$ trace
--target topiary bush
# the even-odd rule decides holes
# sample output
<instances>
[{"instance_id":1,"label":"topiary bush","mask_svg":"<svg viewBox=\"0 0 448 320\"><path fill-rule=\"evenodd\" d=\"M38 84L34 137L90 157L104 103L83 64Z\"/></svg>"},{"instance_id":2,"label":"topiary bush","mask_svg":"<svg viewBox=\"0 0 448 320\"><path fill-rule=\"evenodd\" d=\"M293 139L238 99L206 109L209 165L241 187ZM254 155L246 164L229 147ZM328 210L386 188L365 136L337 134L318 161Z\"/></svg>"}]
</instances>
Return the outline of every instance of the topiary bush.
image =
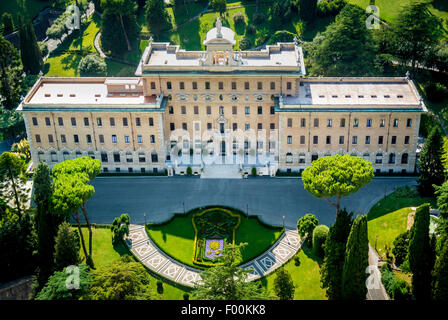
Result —
<instances>
[{"instance_id":1,"label":"topiary bush","mask_svg":"<svg viewBox=\"0 0 448 320\"><path fill-rule=\"evenodd\" d=\"M158 280L157 283L157 291L159 294L163 294L163 282L160 280Z\"/></svg>"},{"instance_id":2,"label":"topiary bush","mask_svg":"<svg viewBox=\"0 0 448 320\"><path fill-rule=\"evenodd\" d=\"M189 300L189 296L190 297L188 293L184 293L183 296L183 300Z\"/></svg>"},{"instance_id":3,"label":"topiary bush","mask_svg":"<svg viewBox=\"0 0 448 320\"><path fill-rule=\"evenodd\" d=\"M252 45L251 41L248 37L244 37L240 40L239 41L239 46L241 50L245 50L249 49Z\"/></svg>"},{"instance_id":4,"label":"topiary bush","mask_svg":"<svg viewBox=\"0 0 448 320\"><path fill-rule=\"evenodd\" d=\"M240 25L245 24L245 16L240 12L236 12L233 16L233 20L235 24L236 25Z\"/></svg>"},{"instance_id":5,"label":"topiary bush","mask_svg":"<svg viewBox=\"0 0 448 320\"><path fill-rule=\"evenodd\" d=\"M255 177L256 175L257 177L257 169L254 167L252 167L251 171L251 175Z\"/></svg>"},{"instance_id":6,"label":"topiary bush","mask_svg":"<svg viewBox=\"0 0 448 320\"><path fill-rule=\"evenodd\" d=\"M189 176L193 175L192 174L192 168L191 167L187 167L186 174Z\"/></svg>"},{"instance_id":7,"label":"topiary bush","mask_svg":"<svg viewBox=\"0 0 448 320\"><path fill-rule=\"evenodd\" d=\"M319 223L318 219L312 214L308 213L298 220L297 226L298 232L299 234L302 239L307 235L306 245L310 246L312 242L312 235L315 228Z\"/></svg>"},{"instance_id":8,"label":"topiary bush","mask_svg":"<svg viewBox=\"0 0 448 320\"><path fill-rule=\"evenodd\" d=\"M324 245L328 235L329 229L326 225L318 225L313 231L313 236L312 240L313 248L313 252L319 257L323 258L324 256Z\"/></svg>"},{"instance_id":9,"label":"topiary bush","mask_svg":"<svg viewBox=\"0 0 448 320\"><path fill-rule=\"evenodd\" d=\"M294 262L295 266L300 266L301 262L300 263L300 259L298 255L297 254L294 258Z\"/></svg>"},{"instance_id":10,"label":"topiary bush","mask_svg":"<svg viewBox=\"0 0 448 320\"><path fill-rule=\"evenodd\" d=\"M86 56L82 58L78 66L78 71L81 76L106 76L107 68L107 66L104 60L99 55L95 54L91 54Z\"/></svg>"}]
</instances>

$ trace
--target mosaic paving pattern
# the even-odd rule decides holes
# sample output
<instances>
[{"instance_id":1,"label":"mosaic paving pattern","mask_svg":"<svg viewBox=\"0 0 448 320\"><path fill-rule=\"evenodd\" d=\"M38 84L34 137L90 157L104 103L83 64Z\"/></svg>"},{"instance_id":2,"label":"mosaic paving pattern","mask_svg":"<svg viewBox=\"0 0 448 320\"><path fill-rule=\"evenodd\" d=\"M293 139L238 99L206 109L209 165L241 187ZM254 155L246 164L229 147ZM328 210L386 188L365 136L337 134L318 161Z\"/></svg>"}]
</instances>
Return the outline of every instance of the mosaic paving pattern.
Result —
<instances>
[{"instance_id":1,"label":"mosaic paving pattern","mask_svg":"<svg viewBox=\"0 0 448 320\"><path fill-rule=\"evenodd\" d=\"M130 231L126 243L134 255L145 265L153 271L166 278L186 286L193 287L194 283L202 281L200 274L201 271L187 266L165 255L149 238L143 226L137 225L130 225ZM244 269L252 269L248 277L247 281L252 281L260 278L272 272L292 258L301 249L301 242L296 230L286 230L282 237L268 250L265 253L241 266Z\"/></svg>"}]
</instances>

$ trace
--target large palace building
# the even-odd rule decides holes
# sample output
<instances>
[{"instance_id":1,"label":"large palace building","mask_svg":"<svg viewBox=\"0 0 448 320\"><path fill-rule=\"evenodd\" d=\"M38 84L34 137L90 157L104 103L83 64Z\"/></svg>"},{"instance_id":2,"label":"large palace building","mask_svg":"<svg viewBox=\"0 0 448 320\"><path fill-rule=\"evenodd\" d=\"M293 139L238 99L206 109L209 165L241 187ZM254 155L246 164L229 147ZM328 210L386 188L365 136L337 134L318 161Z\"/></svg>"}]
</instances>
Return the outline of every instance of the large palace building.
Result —
<instances>
[{"instance_id":1,"label":"large palace building","mask_svg":"<svg viewBox=\"0 0 448 320\"><path fill-rule=\"evenodd\" d=\"M195 174L224 165L237 166L243 174L256 166L258 173L274 175L277 171L301 171L318 158L338 154L348 154L361 157L372 162L376 172L415 172L416 152L421 113L428 111L410 78L306 78L302 51L296 42L275 44L258 51L234 51L234 31L222 26L218 19L215 29L211 29L203 42L206 51L184 51L177 45L150 41L136 71L136 77L95 77L61 78L43 77L38 80L19 107L24 116L33 162L45 161L51 166L64 160L82 156L92 156L102 161L103 172L160 172L167 169L169 175L183 173L190 166ZM191 140L178 142L182 132L188 134ZM181 158L177 155L186 148L186 157ZM212 132L215 136L204 138L204 134Z\"/></svg>"}]
</instances>

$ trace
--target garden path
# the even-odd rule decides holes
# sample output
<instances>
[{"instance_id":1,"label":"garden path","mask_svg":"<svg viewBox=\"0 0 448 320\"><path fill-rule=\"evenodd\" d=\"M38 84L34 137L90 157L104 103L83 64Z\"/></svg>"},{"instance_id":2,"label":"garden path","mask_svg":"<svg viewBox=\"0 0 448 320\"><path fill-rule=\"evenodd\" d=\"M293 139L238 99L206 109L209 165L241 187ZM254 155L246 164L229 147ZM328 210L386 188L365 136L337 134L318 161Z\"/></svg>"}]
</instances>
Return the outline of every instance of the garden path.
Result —
<instances>
[{"instance_id":1,"label":"garden path","mask_svg":"<svg viewBox=\"0 0 448 320\"><path fill-rule=\"evenodd\" d=\"M148 236L144 226L142 225L130 225L129 230L129 235L125 242L131 251L145 266L158 275L185 286L193 287L195 283L202 280L200 274L201 270L190 267L183 264L166 255L163 251L156 246ZM252 281L265 276L276 270L288 261L300 250L302 243L296 229L286 229L282 235L273 246L272 246L265 252L256 258L242 265L242 269L253 269L249 275L247 281Z\"/></svg>"}]
</instances>

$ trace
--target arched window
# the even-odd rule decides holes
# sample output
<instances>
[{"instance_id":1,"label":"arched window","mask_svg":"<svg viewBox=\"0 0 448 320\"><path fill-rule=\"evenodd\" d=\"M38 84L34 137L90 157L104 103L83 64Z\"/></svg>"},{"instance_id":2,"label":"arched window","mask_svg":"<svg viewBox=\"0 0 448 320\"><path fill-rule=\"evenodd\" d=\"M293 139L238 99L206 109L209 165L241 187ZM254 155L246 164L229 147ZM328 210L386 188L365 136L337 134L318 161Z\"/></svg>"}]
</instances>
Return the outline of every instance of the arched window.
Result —
<instances>
[{"instance_id":1,"label":"arched window","mask_svg":"<svg viewBox=\"0 0 448 320\"><path fill-rule=\"evenodd\" d=\"M128 163L132 163L133 161L133 157L132 153L128 151L127 153L126 151L126 162Z\"/></svg>"},{"instance_id":2,"label":"arched window","mask_svg":"<svg viewBox=\"0 0 448 320\"><path fill-rule=\"evenodd\" d=\"M75 156L77 158L78 158L82 157L82 153L80 151L76 151Z\"/></svg>"},{"instance_id":3,"label":"arched window","mask_svg":"<svg viewBox=\"0 0 448 320\"><path fill-rule=\"evenodd\" d=\"M382 153L377 153L376 156L375 163L378 164L382 164L383 157Z\"/></svg>"},{"instance_id":4,"label":"arched window","mask_svg":"<svg viewBox=\"0 0 448 320\"><path fill-rule=\"evenodd\" d=\"M366 160L370 160L370 154L368 153L364 153L363 155L363 159Z\"/></svg>"},{"instance_id":5,"label":"arched window","mask_svg":"<svg viewBox=\"0 0 448 320\"><path fill-rule=\"evenodd\" d=\"M41 161L46 162L46 161L45 157L44 152L40 151L38 153L38 159L39 163Z\"/></svg>"},{"instance_id":6,"label":"arched window","mask_svg":"<svg viewBox=\"0 0 448 320\"><path fill-rule=\"evenodd\" d=\"M402 156L401 160L401 164L408 164L408 154L406 153L405 152Z\"/></svg>"},{"instance_id":7,"label":"arched window","mask_svg":"<svg viewBox=\"0 0 448 320\"><path fill-rule=\"evenodd\" d=\"M51 154L51 161L53 162L57 162L58 160L57 155L55 151L51 151L50 156Z\"/></svg>"},{"instance_id":8,"label":"arched window","mask_svg":"<svg viewBox=\"0 0 448 320\"><path fill-rule=\"evenodd\" d=\"M71 158L70 157L69 152L65 151L63 153L63 160L67 160Z\"/></svg>"},{"instance_id":9,"label":"arched window","mask_svg":"<svg viewBox=\"0 0 448 320\"><path fill-rule=\"evenodd\" d=\"M393 153L392 152L389 156L389 164L395 164L395 154Z\"/></svg>"},{"instance_id":10,"label":"arched window","mask_svg":"<svg viewBox=\"0 0 448 320\"><path fill-rule=\"evenodd\" d=\"M288 152L286 155L286 163L291 164L293 161L293 157L292 153Z\"/></svg>"},{"instance_id":11,"label":"arched window","mask_svg":"<svg viewBox=\"0 0 448 320\"><path fill-rule=\"evenodd\" d=\"M158 157L157 153L152 153L151 156L151 160L153 163L157 163L158 161Z\"/></svg>"},{"instance_id":12,"label":"arched window","mask_svg":"<svg viewBox=\"0 0 448 320\"><path fill-rule=\"evenodd\" d=\"M305 153L300 153L299 156L298 163L300 164L304 164L305 162Z\"/></svg>"}]
</instances>

